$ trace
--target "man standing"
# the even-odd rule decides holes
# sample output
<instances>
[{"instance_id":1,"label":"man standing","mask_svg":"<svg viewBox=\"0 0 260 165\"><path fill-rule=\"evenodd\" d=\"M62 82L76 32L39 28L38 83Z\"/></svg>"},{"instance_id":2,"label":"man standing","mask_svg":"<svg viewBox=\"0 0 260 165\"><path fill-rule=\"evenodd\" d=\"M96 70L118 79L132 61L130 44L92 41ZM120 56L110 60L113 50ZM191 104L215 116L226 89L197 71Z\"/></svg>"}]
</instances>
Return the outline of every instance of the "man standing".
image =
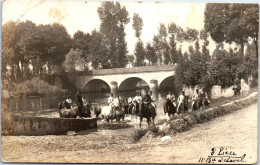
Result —
<instances>
[{"instance_id":1,"label":"man standing","mask_svg":"<svg viewBox=\"0 0 260 165\"><path fill-rule=\"evenodd\" d=\"M81 97L80 92L78 89L77 94L77 99L78 111L78 115L80 118L82 114L83 104L82 95Z\"/></svg>"},{"instance_id":2,"label":"man standing","mask_svg":"<svg viewBox=\"0 0 260 165\"><path fill-rule=\"evenodd\" d=\"M192 111L197 110L198 110L199 107L198 106L199 92L199 91L197 88L196 90L192 97Z\"/></svg>"},{"instance_id":3,"label":"man standing","mask_svg":"<svg viewBox=\"0 0 260 165\"><path fill-rule=\"evenodd\" d=\"M136 114L140 113L139 112L140 103L142 99L142 98L138 92L137 94L133 99L133 101L135 105Z\"/></svg>"},{"instance_id":4,"label":"man standing","mask_svg":"<svg viewBox=\"0 0 260 165\"><path fill-rule=\"evenodd\" d=\"M233 87L234 93L235 95L239 95L240 93L241 87L241 83L239 79L238 78L237 76L234 81L234 86Z\"/></svg>"},{"instance_id":5,"label":"man standing","mask_svg":"<svg viewBox=\"0 0 260 165\"><path fill-rule=\"evenodd\" d=\"M168 95L166 97L166 103L167 113L169 111L171 102L171 96L172 98L171 94L172 95L170 91L169 91Z\"/></svg>"},{"instance_id":6,"label":"man standing","mask_svg":"<svg viewBox=\"0 0 260 165\"><path fill-rule=\"evenodd\" d=\"M132 110L134 105L133 102L132 94L128 99L128 113L131 114L132 114Z\"/></svg>"},{"instance_id":7,"label":"man standing","mask_svg":"<svg viewBox=\"0 0 260 165\"><path fill-rule=\"evenodd\" d=\"M120 96L118 94L118 98L117 96L113 101L113 106L117 108L120 107Z\"/></svg>"},{"instance_id":8,"label":"man standing","mask_svg":"<svg viewBox=\"0 0 260 165\"><path fill-rule=\"evenodd\" d=\"M184 111L184 106L185 94L183 90L181 94L178 98L178 102L177 113L178 115L180 113L180 109L181 107Z\"/></svg>"},{"instance_id":9,"label":"man standing","mask_svg":"<svg viewBox=\"0 0 260 165\"><path fill-rule=\"evenodd\" d=\"M151 103L151 104L156 110L156 106L154 102L155 102L155 99L152 94L152 91L150 91Z\"/></svg>"},{"instance_id":10,"label":"man standing","mask_svg":"<svg viewBox=\"0 0 260 165\"><path fill-rule=\"evenodd\" d=\"M113 101L113 94L111 93L109 98L108 99L108 105L112 107Z\"/></svg>"}]
</instances>

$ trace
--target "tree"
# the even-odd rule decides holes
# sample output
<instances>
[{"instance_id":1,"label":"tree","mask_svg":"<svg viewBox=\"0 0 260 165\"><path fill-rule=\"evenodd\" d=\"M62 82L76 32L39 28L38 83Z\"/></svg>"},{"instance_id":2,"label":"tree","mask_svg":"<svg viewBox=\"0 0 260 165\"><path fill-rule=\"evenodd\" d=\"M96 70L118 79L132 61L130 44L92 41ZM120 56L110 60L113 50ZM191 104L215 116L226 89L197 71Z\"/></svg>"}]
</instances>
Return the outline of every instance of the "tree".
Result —
<instances>
[{"instance_id":1,"label":"tree","mask_svg":"<svg viewBox=\"0 0 260 165\"><path fill-rule=\"evenodd\" d=\"M140 38L143 26L143 21L141 17L140 18L139 14L134 13L133 20L133 25L132 23L133 28L135 31L135 36L139 39Z\"/></svg>"},{"instance_id":2,"label":"tree","mask_svg":"<svg viewBox=\"0 0 260 165\"><path fill-rule=\"evenodd\" d=\"M169 24L168 27L168 33L174 36L174 37L177 41L181 43L185 40L186 36L186 34L182 27L181 27L177 25L173 22Z\"/></svg>"},{"instance_id":3,"label":"tree","mask_svg":"<svg viewBox=\"0 0 260 165\"><path fill-rule=\"evenodd\" d=\"M86 62L84 58L82 58L82 54L83 52L81 50L77 49L71 49L69 53L67 54L66 54L64 62L62 64L63 69L67 72L75 73L77 71L82 71L87 70L89 69L84 66L86 66L85 64Z\"/></svg>"},{"instance_id":4,"label":"tree","mask_svg":"<svg viewBox=\"0 0 260 165\"><path fill-rule=\"evenodd\" d=\"M136 66L140 66L145 65L144 59L145 57L145 52L143 43L140 37L141 37L141 34L143 25L143 21L142 19L138 14L134 13L133 20L133 25L132 23L133 28L135 31L135 35L138 39L138 41L137 41L135 49L134 54L136 58L135 64Z\"/></svg>"},{"instance_id":5,"label":"tree","mask_svg":"<svg viewBox=\"0 0 260 165\"><path fill-rule=\"evenodd\" d=\"M139 40L136 44L134 53L136 57L135 66L143 66L145 65L144 61L146 52L145 51L144 47L143 42Z\"/></svg>"},{"instance_id":6,"label":"tree","mask_svg":"<svg viewBox=\"0 0 260 165\"><path fill-rule=\"evenodd\" d=\"M61 71L61 64L65 57L65 56L69 51L72 45L71 39L66 29L63 25L57 24L56 23L51 25L40 25L33 28L29 28L28 32L21 32L21 34L25 34L21 38L20 46L23 54L25 54L27 58L27 61L32 61L34 74L40 77L43 73L44 67L42 66L47 65L46 70L47 68L48 74L51 74L53 69L57 72ZM29 27L28 23L20 23L19 26L24 27Z\"/></svg>"},{"instance_id":7,"label":"tree","mask_svg":"<svg viewBox=\"0 0 260 165\"><path fill-rule=\"evenodd\" d=\"M91 39L89 49L88 61L92 62L91 63L91 66L95 69L99 69L99 67L103 67L106 68L110 67L109 56L107 56L107 54L104 42L104 37L101 33L96 30L93 30L91 33Z\"/></svg>"},{"instance_id":8,"label":"tree","mask_svg":"<svg viewBox=\"0 0 260 165\"><path fill-rule=\"evenodd\" d=\"M11 72L11 77L13 80L15 76L14 69L14 65L15 51L17 44L18 39L17 26L15 22L7 22L7 23L3 25L2 30L2 74L3 78L5 78L5 74L7 70L7 66L11 67L12 71Z\"/></svg>"},{"instance_id":9,"label":"tree","mask_svg":"<svg viewBox=\"0 0 260 165\"><path fill-rule=\"evenodd\" d=\"M217 42L222 42L224 41L228 43L234 42L241 45L241 51L244 55L244 44L248 42L249 37L253 38L256 48L257 53L258 51L258 24L259 20L258 15L259 8L257 4L228 4L230 3L222 4L210 3L206 5L204 14L205 16L204 24L206 32L209 32L213 40ZM257 56L258 58L258 53Z\"/></svg>"},{"instance_id":10,"label":"tree","mask_svg":"<svg viewBox=\"0 0 260 165\"><path fill-rule=\"evenodd\" d=\"M170 55L171 63L174 64L179 62L177 48L176 47L175 36L173 35L171 35L170 40L169 46L170 48Z\"/></svg>"},{"instance_id":11,"label":"tree","mask_svg":"<svg viewBox=\"0 0 260 165\"><path fill-rule=\"evenodd\" d=\"M188 28L186 32L185 38L184 39L189 42L192 42L198 40L198 36L199 32L195 29L191 28Z\"/></svg>"},{"instance_id":12,"label":"tree","mask_svg":"<svg viewBox=\"0 0 260 165\"><path fill-rule=\"evenodd\" d=\"M100 28L100 33L102 34L103 38L103 45L106 50L106 53L102 56L107 56L103 58L107 59L107 61L105 64L101 63L102 67L104 68L108 68L125 67L127 63L127 46L125 40L125 34L124 29L126 24L128 24L130 20L129 15L125 7L121 7L120 3L119 2L113 3L115 2L110 2L106 1L108 2L102 2L101 6L99 8L98 6L98 11L99 17L101 21Z\"/></svg>"},{"instance_id":13,"label":"tree","mask_svg":"<svg viewBox=\"0 0 260 165\"><path fill-rule=\"evenodd\" d=\"M91 37L89 33L85 34L85 33L81 31L77 31L73 36L73 48L76 49L80 49L82 52L82 58L84 58L86 62L87 61L89 60L90 48L89 49L91 38L89 37Z\"/></svg>"},{"instance_id":14,"label":"tree","mask_svg":"<svg viewBox=\"0 0 260 165\"><path fill-rule=\"evenodd\" d=\"M154 36L153 40L153 44L156 52L156 56L158 57L160 65L161 64L168 64L170 61L170 56L169 49L170 49L168 44L167 42L167 38L168 34L166 26L164 24L160 24L159 28L158 29L158 34Z\"/></svg>"},{"instance_id":15,"label":"tree","mask_svg":"<svg viewBox=\"0 0 260 165\"><path fill-rule=\"evenodd\" d=\"M130 66L134 64L135 56L131 54L132 55L127 55L128 62Z\"/></svg>"},{"instance_id":16,"label":"tree","mask_svg":"<svg viewBox=\"0 0 260 165\"><path fill-rule=\"evenodd\" d=\"M74 33L73 38L73 48L75 49L77 48L83 50L87 55L89 52L89 48L90 50L89 46L91 38L90 34L89 33L85 34L85 33L81 31L76 31L78 32Z\"/></svg>"},{"instance_id":17,"label":"tree","mask_svg":"<svg viewBox=\"0 0 260 165\"><path fill-rule=\"evenodd\" d=\"M151 62L152 66L153 65L157 63L158 58L156 56L156 52L154 48L151 44L152 43L147 43L146 46L146 58L149 62L149 66Z\"/></svg>"}]
</instances>

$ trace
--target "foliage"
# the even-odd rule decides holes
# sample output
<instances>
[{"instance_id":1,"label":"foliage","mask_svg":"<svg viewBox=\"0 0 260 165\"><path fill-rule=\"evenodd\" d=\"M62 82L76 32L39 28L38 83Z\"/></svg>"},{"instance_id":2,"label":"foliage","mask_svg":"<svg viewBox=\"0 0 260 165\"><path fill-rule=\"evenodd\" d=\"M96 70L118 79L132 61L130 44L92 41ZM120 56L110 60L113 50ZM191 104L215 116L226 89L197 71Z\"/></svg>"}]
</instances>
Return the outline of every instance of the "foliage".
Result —
<instances>
[{"instance_id":1,"label":"foliage","mask_svg":"<svg viewBox=\"0 0 260 165\"><path fill-rule=\"evenodd\" d=\"M258 49L258 27L259 21L258 14L259 8L257 4L238 4L240 3L234 4L224 3L220 4L212 3L207 4L204 14L205 16L205 30L209 32L213 40L217 42L222 42L224 41L229 43L234 42L241 45L241 51L244 55L244 44L248 42L249 37L253 38L256 48L256 52Z\"/></svg>"},{"instance_id":2,"label":"foliage","mask_svg":"<svg viewBox=\"0 0 260 165\"><path fill-rule=\"evenodd\" d=\"M156 56L157 56L159 60L159 64L169 64L170 62L170 55L169 51L170 49L168 44L167 41L168 34L166 26L164 24L160 24L159 28L158 29L158 34L154 36L153 40L153 44L156 52Z\"/></svg>"},{"instance_id":3,"label":"foliage","mask_svg":"<svg viewBox=\"0 0 260 165\"><path fill-rule=\"evenodd\" d=\"M136 58L135 65L136 66L141 66L145 65L144 58L145 60L145 51L144 47L143 42L142 42L140 37L141 35L143 25L143 21L141 17L138 14L134 13L133 20L133 25L132 23L133 28L135 31L135 35L138 39L137 44L136 42L134 54Z\"/></svg>"},{"instance_id":4,"label":"foliage","mask_svg":"<svg viewBox=\"0 0 260 165\"><path fill-rule=\"evenodd\" d=\"M83 54L83 58L88 59L88 55L90 51L90 47L91 37L89 33L85 34L85 33L81 31L77 31L73 36L73 48L75 49L79 48L78 49L82 50Z\"/></svg>"},{"instance_id":5,"label":"foliage","mask_svg":"<svg viewBox=\"0 0 260 165\"><path fill-rule=\"evenodd\" d=\"M175 37L174 35L171 35L170 40L169 46L170 48L170 55L171 63L173 63L174 64L179 62L178 54L176 46Z\"/></svg>"},{"instance_id":6,"label":"foliage","mask_svg":"<svg viewBox=\"0 0 260 165\"><path fill-rule=\"evenodd\" d=\"M152 66L153 65L157 63L158 58L156 56L156 52L154 48L151 44L152 43L147 43L146 48L146 58L149 62L149 66L151 62Z\"/></svg>"},{"instance_id":7,"label":"foliage","mask_svg":"<svg viewBox=\"0 0 260 165\"><path fill-rule=\"evenodd\" d=\"M83 52L81 50L77 49L71 49L69 53L67 54L65 59L63 63L62 64L63 67L66 72L70 72L83 71L88 69L85 64L86 64L86 62L84 58L82 58L82 56Z\"/></svg>"},{"instance_id":8,"label":"foliage","mask_svg":"<svg viewBox=\"0 0 260 165\"><path fill-rule=\"evenodd\" d=\"M134 53L136 58L135 65L136 66L144 66L145 64L144 60L145 58L145 54L146 54L144 46L142 41L140 39L136 44Z\"/></svg>"},{"instance_id":9,"label":"foliage","mask_svg":"<svg viewBox=\"0 0 260 165\"><path fill-rule=\"evenodd\" d=\"M133 25L132 23L133 28L135 31L135 36L138 38L140 38L142 30L143 24L143 20L142 19L138 14L134 13L133 20Z\"/></svg>"},{"instance_id":10,"label":"foliage","mask_svg":"<svg viewBox=\"0 0 260 165\"><path fill-rule=\"evenodd\" d=\"M125 25L129 23L130 20L129 15L125 7L121 7L120 3L119 2L113 3L115 2L110 2L106 1L108 2L102 2L101 6L99 8L98 6L98 11L99 17L101 21L100 30L100 32L103 36L102 46L104 46L105 51L103 55L103 56L107 58L107 63L103 64L102 62L101 64L103 68L112 68L125 67L127 63L127 57L126 59L127 50L127 46L125 40L125 35L124 28L125 30Z\"/></svg>"}]
</instances>

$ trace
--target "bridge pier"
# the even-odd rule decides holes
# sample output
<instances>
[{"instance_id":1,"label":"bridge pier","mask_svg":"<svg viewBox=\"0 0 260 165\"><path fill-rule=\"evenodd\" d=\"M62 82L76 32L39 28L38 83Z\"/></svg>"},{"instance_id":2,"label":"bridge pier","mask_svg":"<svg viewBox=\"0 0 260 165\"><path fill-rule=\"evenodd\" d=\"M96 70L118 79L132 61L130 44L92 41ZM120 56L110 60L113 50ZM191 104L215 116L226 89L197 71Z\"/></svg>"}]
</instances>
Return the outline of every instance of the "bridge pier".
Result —
<instances>
[{"instance_id":1,"label":"bridge pier","mask_svg":"<svg viewBox=\"0 0 260 165\"><path fill-rule=\"evenodd\" d=\"M113 93L115 95L116 94L118 90L118 86L117 82L114 81L110 83L111 85L111 93Z\"/></svg>"},{"instance_id":2,"label":"bridge pier","mask_svg":"<svg viewBox=\"0 0 260 165\"><path fill-rule=\"evenodd\" d=\"M153 95L157 100L158 96L158 81L156 80L150 80L150 89L152 92Z\"/></svg>"}]
</instances>

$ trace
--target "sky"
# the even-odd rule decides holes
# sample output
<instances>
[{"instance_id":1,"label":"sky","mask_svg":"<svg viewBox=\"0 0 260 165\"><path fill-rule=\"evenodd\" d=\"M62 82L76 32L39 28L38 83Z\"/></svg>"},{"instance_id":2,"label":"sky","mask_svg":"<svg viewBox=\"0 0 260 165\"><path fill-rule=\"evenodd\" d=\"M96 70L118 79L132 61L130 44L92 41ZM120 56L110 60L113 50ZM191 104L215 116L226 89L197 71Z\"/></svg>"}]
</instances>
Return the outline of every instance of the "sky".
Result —
<instances>
[{"instance_id":1,"label":"sky","mask_svg":"<svg viewBox=\"0 0 260 165\"><path fill-rule=\"evenodd\" d=\"M3 24L9 21L21 21L30 20L38 25L39 24L47 24L57 22L65 26L68 32L72 37L75 32L80 30L86 33L90 33L95 29L99 29L100 23L99 17L96 9L101 5L101 1L91 1L53 0L5 0L3 4L2 23ZM137 41L132 25L133 14L138 13L142 18L144 24L141 37L144 43L151 42L154 35L158 33L158 28L160 23L167 25L173 21L184 29L188 27L200 30L204 27L204 15L205 3L200 3L168 2L130 2L120 1L121 5L125 6L127 11L129 12L130 21L126 26L125 30L126 34L126 41L128 44L129 55L133 53L135 45ZM189 43L182 43L182 52L187 51ZM209 47L213 48L215 44L211 41ZM213 49L210 49L211 53Z\"/></svg>"}]
</instances>

